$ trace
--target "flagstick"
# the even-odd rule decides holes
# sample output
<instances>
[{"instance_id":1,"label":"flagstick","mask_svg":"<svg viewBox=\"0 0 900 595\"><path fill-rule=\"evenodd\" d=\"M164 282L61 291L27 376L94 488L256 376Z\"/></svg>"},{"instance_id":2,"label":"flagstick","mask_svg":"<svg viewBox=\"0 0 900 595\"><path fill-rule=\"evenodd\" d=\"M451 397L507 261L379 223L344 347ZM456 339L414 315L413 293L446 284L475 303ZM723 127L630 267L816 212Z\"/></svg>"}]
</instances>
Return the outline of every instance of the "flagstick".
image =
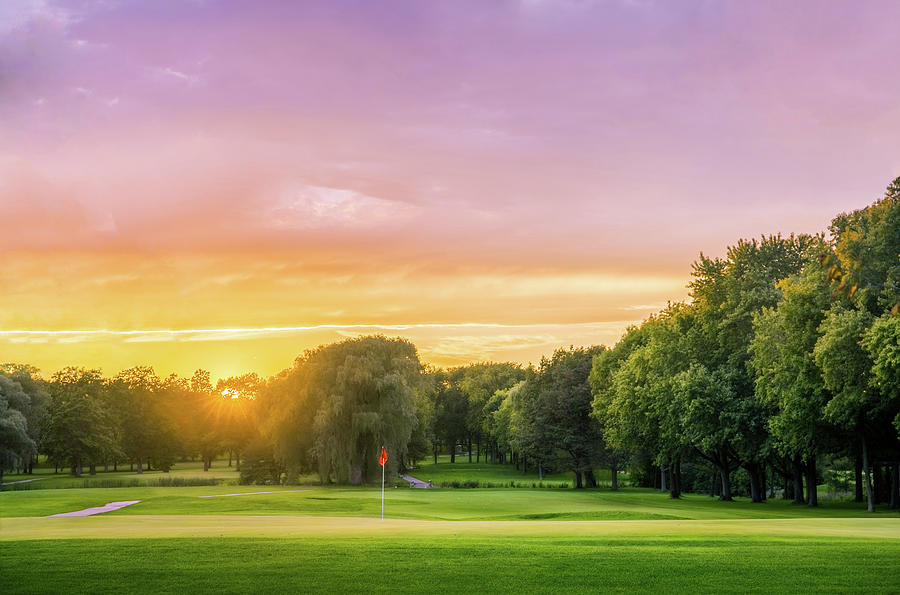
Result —
<instances>
[{"instance_id":1,"label":"flagstick","mask_svg":"<svg viewBox=\"0 0 900 595\"><path fill-rule=\"evenodd\" d=\"M382 464L382 498L382 522L384 519L384 492L385 474L385 470L386 462Z\"/></svg>"}]
</instances>

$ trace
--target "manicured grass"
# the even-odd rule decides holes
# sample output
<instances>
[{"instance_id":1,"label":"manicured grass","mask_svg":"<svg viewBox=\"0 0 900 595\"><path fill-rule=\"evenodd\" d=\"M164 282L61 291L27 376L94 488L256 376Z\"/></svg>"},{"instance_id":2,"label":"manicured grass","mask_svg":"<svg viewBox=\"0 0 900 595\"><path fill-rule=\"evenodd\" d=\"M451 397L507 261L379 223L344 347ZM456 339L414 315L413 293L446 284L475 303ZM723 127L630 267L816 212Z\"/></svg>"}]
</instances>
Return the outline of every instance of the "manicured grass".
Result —
<instances>
[{"instance_id":1,"label":"manicured grass","mask_svg":"<svg viewBox=\"0 0 900 595\"><path fill-rule=\"evenodd\" d=\"M436 465L431 458L419 462L416 468L410 471L409 474L426 482L430 480L438 487L443 482L479 481L483 484L507 484L511 482L528 486L543 481L544 485L552 485L556 487L563 483L570 487L574 486L572 473L546 474L542 481L539 477L536 468L531 468L524 475L512 465L491 464L487 462L468 463L468 456L458 456L455 463L450 463L450 455L440 455ZM598 470L596 478L601 485L609 486L609 470Z\"/></svg>"},{"instance_id":2,"label":"manicured grass","mask_svg":"<svg viewBox=\"0 0 900 595\"><path fill-rule=\"evenodd\" d=\"M0 542L0 569L5 593L105 592L110 593L186 592L195 593L300 592L309 593L376 592L482 593L651 591L674 592L888 592L900 589L900 540L798 537L789 540L755 535L738 538L702 536L644 537L568 536L564 534L537 537L425 536L397 535L271 539L221 538L60 540Z\"/></svg>"},{"instance_id":3,"label":"manicured grass","mask_svg":"<svg viewBox=\"0 0 900 595\"><path fill-rule=\"evenodd\" d=\"M823 502L816 510L773 499L758 505L740 497L733 502L721 502L708 496L689 494L677 501L655 490L628 488L615 492L607 490L488 489L470 490L393 488L386 491L385 515L390 518L434 520L584 520L794 518L869 517L862 505L846 502ZM299 486L201 486L166 488L148 487L13 491L0 493L0 517L44 516L102 505L111 501L142 500L138 503L106 515L204 515L215 514L379 517L381 513L381 493L379 489ZM282 493L206 498L200 496L273 490ZM900 512L878 508L877 517L900 518Z\"/></svg>"},{"instance_id":4,"label":"manicured grass","mask_svg":"<svg viewBox=\"0 0 900 595\"><path fill-rule=\"evenodd\" d=\"M5 474L3 480L5 490L75 488L109 485L127 485L135 483L146 485L152 485L161 481L188 481L193 480L214 481L223 485L238 483L239 473L234 466L228 467L226 461L215 461L212 468L204 473L201 462L177 462L168 473L157 470L145 471L141 474L130 470L127 464L120 466L119 470L105 472L99 466L95 475L90 475L85 467L82 477L73 477L65 470L60 473L55 473L52 467L36 468L33 474ZM36 480L25 485L8 485L13 482L23 480Z\"/></svg>"},{"instance_id":5,"label":"manicured grass","mask_svg":"<svg viewBox=\"0 0 900 595\"><path fill-rule=\"evenodd\" d=\"M329 592L582 592L586 591L795 592L900 591L900 512L883 510L869 516L859 504L826 502L816 510L775 499L759 505L741 499L727 503L694 494L677 501L655 490L627 488L615 493L608 490L492 489L452 490L388 489L385 521L380 520L381 490L369 488L250 486L74 488L0 492L0 581L4 593L162 593ZM39 518L119 500L137 500L141 503L99 516L79 518ZM277 490L282 493L201 498L210 495Z\"/></svg>"}]
</instances>

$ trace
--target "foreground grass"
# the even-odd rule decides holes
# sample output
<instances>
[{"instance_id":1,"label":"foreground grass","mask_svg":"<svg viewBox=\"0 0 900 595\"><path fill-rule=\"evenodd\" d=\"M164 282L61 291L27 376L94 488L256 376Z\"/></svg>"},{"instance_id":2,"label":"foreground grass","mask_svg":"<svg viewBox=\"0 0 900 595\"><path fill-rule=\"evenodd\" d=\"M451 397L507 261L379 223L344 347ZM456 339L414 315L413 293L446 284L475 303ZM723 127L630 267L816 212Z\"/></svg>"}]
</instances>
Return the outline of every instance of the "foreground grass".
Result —
<instances>
[{"instance_id":1,"label":"foreground grass","mask_svg":"<svg viewBox=\"0 0 900 595\"><path fill-rule=\"evenodd\" d=\"M192 593L300 592L313 593L356 592L583 592L587 591L742 592L802 592L895 591L900 589L900 539L794 537L785 539L754 535L716 537L692 535L690 530L666 537L601 536L566 536L559 528L556 535L504 537L463 534L435 536L391 535L346 537L262 538L217 538L52 540L0 542L0 569L5 593L101 592L132 593L188 591Z\"/></svg>"}]
</instances>

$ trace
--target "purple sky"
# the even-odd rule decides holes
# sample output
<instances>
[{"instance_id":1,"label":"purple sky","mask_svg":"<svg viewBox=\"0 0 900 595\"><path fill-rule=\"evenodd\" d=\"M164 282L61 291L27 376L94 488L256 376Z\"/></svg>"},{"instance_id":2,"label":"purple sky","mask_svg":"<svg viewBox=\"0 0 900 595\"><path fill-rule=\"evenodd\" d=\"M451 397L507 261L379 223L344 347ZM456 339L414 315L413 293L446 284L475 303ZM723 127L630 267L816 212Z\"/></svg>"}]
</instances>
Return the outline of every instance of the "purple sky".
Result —
<instances>
[{"instance_id":1,"label":"purple sky","mask_svg":"<svg viewBox=\"0 0 900 595\"><path fill-rule=\"evenodd\" d=\"M361 324L495 323L564 325L540 334L503 329L501 344L530 346L515 353L496 347L497 332L479 342L470 330L418 338L436 362L464 361L486 357L531 360L561 344L613 341L628 322L641 319L669 299L683 299L691 262L700 251L719 255L740 237L824 230L834 214L869 204L900 171L900 70L897 2L665 2L643 1L397 2L39 1L8 0L0 4L0 252L3 261L0 330L197 328ZM50 368L77 357L58 343L0 340L0 359L37 358ZM112 367L151 356L134 350L132 359L112 362L98 345L91 362ZM286 365L308 339L299 338L280 355ZM581 326L590 323L608 324L601 334ZM440 352L441 340L457 347Z\"/></svg>"}]
</instances>

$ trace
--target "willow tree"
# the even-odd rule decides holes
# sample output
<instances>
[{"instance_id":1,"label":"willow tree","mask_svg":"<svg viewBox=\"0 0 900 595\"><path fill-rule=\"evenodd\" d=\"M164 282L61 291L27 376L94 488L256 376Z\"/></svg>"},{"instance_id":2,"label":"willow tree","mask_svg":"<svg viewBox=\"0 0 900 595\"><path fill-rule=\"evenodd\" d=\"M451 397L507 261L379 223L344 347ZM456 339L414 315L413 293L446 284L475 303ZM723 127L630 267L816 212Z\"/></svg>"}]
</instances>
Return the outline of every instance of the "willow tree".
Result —
<instances>
[{"instance_id":1,"label":"willow tree","mask_svg":"<svg viewBox=\"0 0 900 595\"><path fill-rule=\"evenodd\" d=\"M422 383L421 366L414 346L406 340L372 336L343 341L309 351L297 359L293 369L283 374L269 390L281 396L277 403L270 399L267 407L273 418L271 430L277 456L288 469L302 469L307 461L313 464L323 482L359 484L375 480L380 473L378 459L382 445L390 452L386 471L396 473L398 462L406 459L406 447L416 423L415 395Z\"/></svg>"}]
</instances>

